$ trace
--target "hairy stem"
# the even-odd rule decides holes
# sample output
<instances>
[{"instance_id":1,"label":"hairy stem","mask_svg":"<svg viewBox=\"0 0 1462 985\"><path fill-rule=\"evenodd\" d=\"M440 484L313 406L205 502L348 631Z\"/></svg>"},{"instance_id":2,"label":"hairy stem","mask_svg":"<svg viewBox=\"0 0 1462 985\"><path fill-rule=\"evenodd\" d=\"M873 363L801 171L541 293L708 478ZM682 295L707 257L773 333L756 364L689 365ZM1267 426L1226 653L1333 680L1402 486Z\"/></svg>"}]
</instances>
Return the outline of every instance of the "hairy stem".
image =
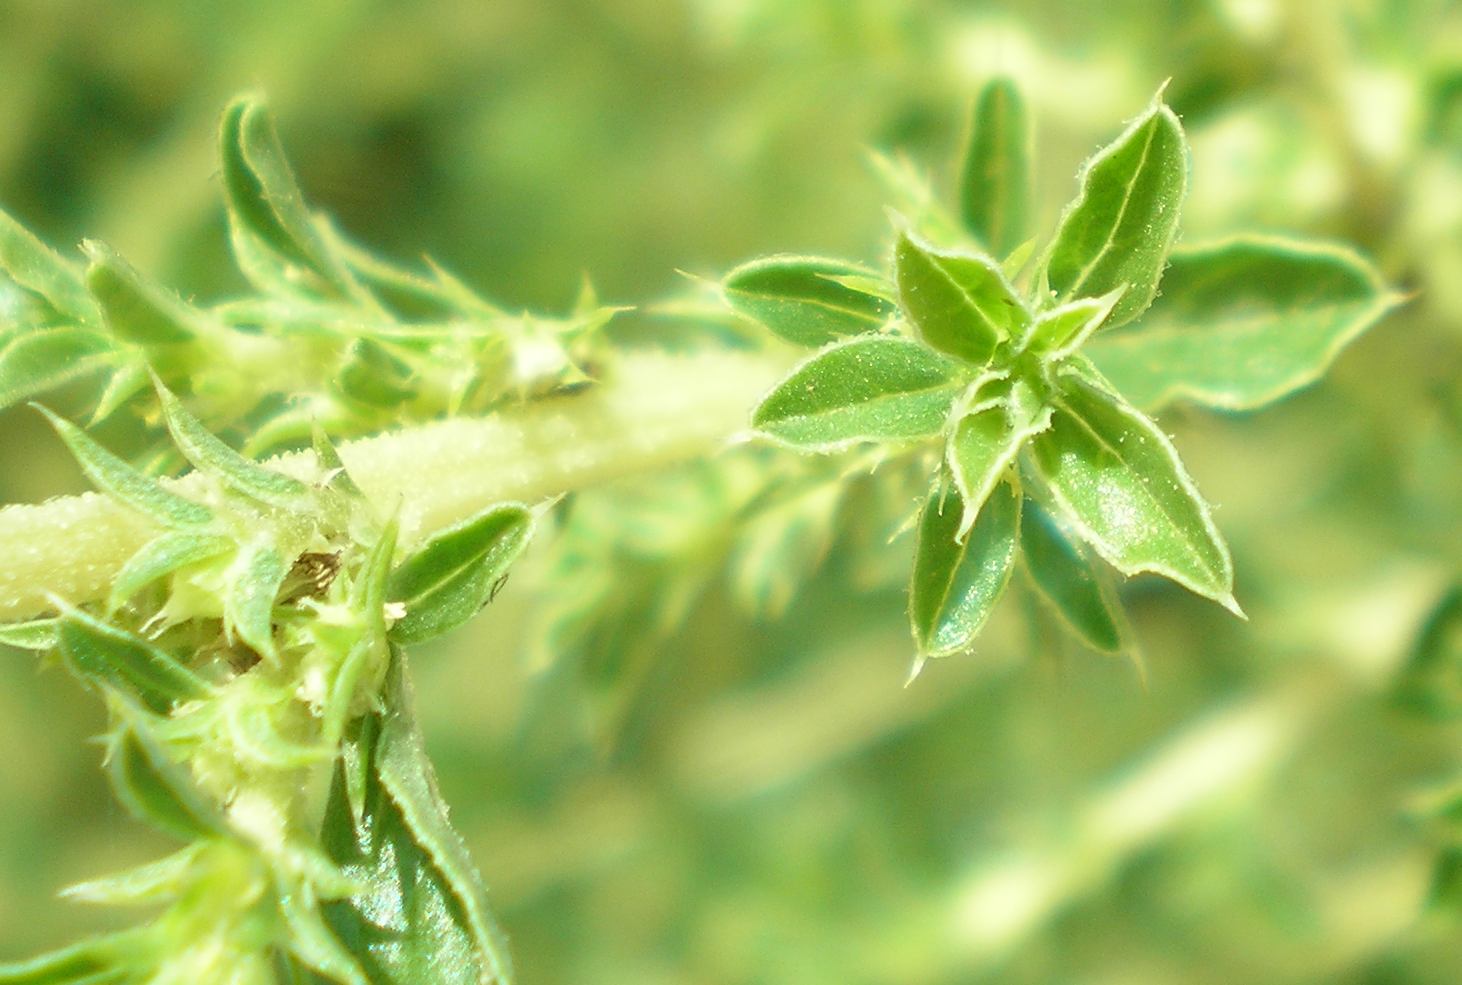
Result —
<instances>
[{"instance_id":1,"label":"hairy stem","mask_svg":"<svg viewBox=\"0 0 1462 985\"><path fill-rule=\"evenodd\" d=\"M718 352L697 355L625 354L602 383L577 394L535 401L480 418L460 418L411 428L345 444L340 453L356 482L384 514L398 508L404 545L501 500L532 502L627 475L649 471L715 452L745 427L753 404L788 366L786 357ZM33 618L51 609L51 595L77 604L102 597L116 571L155 531L150 522L96 493L0 509L0 586L0 621ZM313 453L290 453L267 461L268 466L311 482L320 476ZM183 494L202 488L195 475L173 483Z\"/></svg>"}]
</instances>

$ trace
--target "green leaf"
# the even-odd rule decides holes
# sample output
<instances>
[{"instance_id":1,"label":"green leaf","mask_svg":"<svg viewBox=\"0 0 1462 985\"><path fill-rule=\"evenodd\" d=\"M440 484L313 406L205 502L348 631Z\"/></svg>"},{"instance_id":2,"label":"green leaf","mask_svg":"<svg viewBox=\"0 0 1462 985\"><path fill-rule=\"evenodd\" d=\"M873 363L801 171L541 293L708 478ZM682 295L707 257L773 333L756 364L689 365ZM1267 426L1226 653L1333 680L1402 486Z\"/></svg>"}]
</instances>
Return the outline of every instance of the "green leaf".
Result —
<instances>
[{"instance_id":1,"label":"green leaf","mask_svg":"<svg viewBox=\"0 0 1462 985\"><path fill-rule=\"evenodd\" d=\"M72 453L89 481L101 491L163 525L172 528L206 526L214 520L213 514L206 506L183 498L164 489L157 480L140 472L104 448L79 428L37 404L37 410L44 414Z\"/></svg>"},{"instance_id":2,"label":"green leaf","mask_svg":"<svg viewBox=\"0 0 1462 985\"><path fill-rule=\"evenodd\" d=\"M168 531L153 539L132 555L115 576L108 598L108 609L113 612L140 590L155 581L180 569L224 554L234 549L235 545L230 538L218 535L185 531Z\"/></svg>"},{"instance_id":3,"label":"green leaf","mask_svg":"<svg viewBox=\"0 0 1462 985\"><path fill-rule=\"evenodd\" d=\"M197 863L200 845L195 843L161 859L102 877L70 885L60 891L59 895L73 901L110 905L145 905L163 902L176 897L186 886L187 879Z\"/></svg>"},{"instance_id":4,"label":"green leaf","mask_svg":"<svg viewBox=\"0 0 1462 985\"><path fill-rule=\"evenodd\" d=\"M289 567L273 542L258 541L243 546L231 567L227 596L224 601L225 621L237 637L266 659L277 659L273 636L273 609L282 584Z\"/></svg>"},{"instance_id":5,"label":"green leaf","mask_svg":"<svg viewBox=\"0 0 1462 985\"><path fill-rule=\"evenodd\" d=\"M808 583L831 549L835 533L838 506L845 491L840 482L826 482L795 493L756 511L742 522L730 560L731 585L739 601L753 614L770 618L781 617L796 594Z\"/></svg>"},{"instance_id":6,"label":"green leaf","mask_svg":"<svg viewBox=\"0 0 1462 985\"><path fill-rule=\"evenodd\" d=\"M794 344L811 347L822 346L847 336L876 331L893 315L895 307L879 296L856 288L842 278L873 277L871 270L844 261L808 256L780 255L753 260L732 270L722 282L727 301L736 311L760 323L780 337Z\"/></svg>"},{"instance_id":7,"label":"green leaf","mask_svg":"<svg viewBox=\"0 0 1462 985\"><path fill-rule=\"evenodd\" d=\"M1018 86L1009 78L997 78L988 83L981 91L972 110L971 131L960 176L960 205L962 221L986 249L1002 257L1019 247L1027 235L1031 190L1032 128Z\"/></svg>"},{"instance_id":8,"label":"green leaf","mask_svg":"<svg viewBox=\"0 0 1462 985\"><path fill-rule=\"evenodd\" d=\"M1232 595L1233 562L1208 510L1166 436L1156 424L1116 396L1074 371L1063 372L1051 428L1032 441L1033 463L1065 519L1112 565L1125 574L1155 572L1239 612Z\"/></svg>"},{"instance_id":9,"label":"green leaf","mask_svg":"<svg viewBox=\"0 0 1462 985\"><path fill-rule=\"evenodd\" d=\"M1089 160L1082 170L1080 195L1066 210L1044 263L1044 273L1057 303L1101 295L1122 287L1126 290L1108 318L1112 327L1131 321L1151 304L1176 234L1188 174L1188 147L1176 114L1162 102L1160 96L1118 139Z\"/></svg>"},{"instance_id":10,"label":"green leaf","mask_svg":"<svg viewBox=\"0 0 1462 985\"><path fill-rule=\"evenodd\" d=\"M459 835L450 826L414 715L401 655L394 655L384 698L387 712L369 717L361 739L368 768L360 821L352 815L343 763L332 785L321 837L327 852L343 871L366 888L347 900L324 904L325 915L337 935L376 985L480 985L512 982L506 947L488 909L486 890Z\"/></svg>"},{"instance_id":11,"label":"green leaf","mask_svg":"<svg viewBox=\"0 0 1462 985\"><path fill-rule=\"evenodd\" d=\"M89 939L23 962L0 964L0 985L115 985L134 979L128 958L132 952L144 957L150 949L149 942L142 940L142 932L130 930Z\"/></svg>"},{"instance_id":12,"label":"green leaf","mask_svg":"<svg viewBox=\"0 0 1462 985\"><path fill-rule=\"evenodd\" d=\"M350 610L360 619L358 634L330 688L325 710L323 732L327 742L338 744L364 691L373 699L380 676L386 670L390 657L386 622L387 586L397 541L398 523L394 516L380 532L361 571L356 576L349 595Z\"/></svg>"},{"instance_id":13,"label":"green leaf","mask_svg":"<svg viewBox=\"0 0 1462 985\"><path fill-rule=\"evenodd\" d=\"M44 618L18 623L0 624L0 644L20 649L39 651L47 651L56 647L57 626L58 620L54 618Z\"/></svg>"},{"instance_id":14,"label":"green leaf","mask_svg":"<svg viewBox=\"0 0 1462 985\"><path fill-rule=\"evenodd\" d=\"M360 966L328 924L312 885L307 882L295 890L280 895L279 908L287 929L289 950L301 962L333 985L372 985Z\"/></svg>"},{"instance_id":15,"label":"green leaf","mask_svg":"<svg viewBox=\"0 0 1462 985\"><path fill-rule=\"evenodd\" d=\"M487 603L495 585L526 546L532 531L532 512L520 504L497 504L462 522L436 533L415 553L392 572L387 585L387 598L403 603L406 614L390 628L390 639L399 643L416 643L435 637L466 622Z\"/></svg>"},{"instance_id":16,"label":"green leaf","mask_svg":"<svg viewBox=\"0 0 1462 985\"><path fill-rule=\"evenodd\" d=\"M1118 288L1099 298L1085 298L1067 303L1041 313L1031 328L1027 348L1032 353L1046 357L1050 361L1058 361L1080 349L1089 337L1105 324L1113 309L1125 292L1125 288Z\"/></svg>"},{"instance_id":17,"label":"green leaf","mask_svg":"<svg viewBox=\"0 0 1462 985\"><path fill-rule=\"evenodd\" d=\"M69 327L57 327L25 331L9 339L0 349L0 409L13 405L102 369L115 357L112 342L104 335L92 330Z\"/></svg>"},{"instance_id":18,"label":"green leaf","mask_svg":"<svg viewBox=\"0 0 1462 985\"><path fill-rule=\"evenodd\" d=\"M1086 550L1063 535L1052 517L1027 499L1022 512L1020 531L1021 555L1039 595L1053 608L1067 627L1089 646L1099 651L1110 653L1119 651L1123 644L1120 616Z\"/></svg>"},{"instance_id":19,"label":"green leaf","mask_svg":"<svg viewBox=\"0 0 1462 985\"><path fill-rule=\"evenodd\" d=\"M334 381L340 392L348 398L373 407L392 408L411 399L417 391L412 367L384 345L369 338L358 338L350 345L343 363L335 375Z\"/></svg>"},{"instance_id":20,"label":"green leaf","mask_svg":"<svg viewBox=\"0 0 1462 985\"><path fill-rule=\"evenodd\" d=\"M154 380L167 427L178 449L198 469L213 476L236 491L266 504L297 510L307 505L309 490L306 485L293 478L263 467L239 454L210 432L184 408L178 398L158 380Z\"/></svg>"},{"instance_id":21,"label":"green leaf","mask_svg":"<svg viewBox=\"0 0 1462 985\"><path fill-rule=\"evenodd\" d=\"M164 712L177 703L206 697L212 690L204 680L164 650L143 639L76 609L67 609L57 623L57 645L63 657L78 676L109 685L122 692L136 695L152 710Z\"/></svg>"},{"instance_id":22,"label":"green leaf","mask_svg":"<svg viewBox=\"0 0 1462 985\"><path fill-rule=\"evenodd\" d=\"M86 284L99 305L107 327L119 338L145 346L164 345L188 342L207 330L202 314L162 287L146 279L108 246L98 241L88 240L83 243L83 249L91 261L86 273Z\"/></svg>"},{"instance_id":23,"label":"green leaf","mask_svg":"<svg viewBox=\"0 0 1462 985\"><path fill-rule=\"evenodd\" d=\"M1399 677L1398 698L1407 708L1442 722L1462 720L1462 583L1452 587L1427 616Z\"/></svg>"},{"instance_id":24,"label":"green leaf","mask_svg":"<svg viewBox=\"0 0 1462 985\"><path fill-rule=\"evenodd\" d=\"M337 489L348 497L363 500L364 494L349 473L340 456L337 448L326 432L316 421L312 425L311 433L312 445L319 466L326 477L322 482L325 486Z\"/></svg>"},{"instance_id":25,"label":"green leaf","mask_svg":"<svg viewBox=\"0 0 1462 985\"><path fill-rule=\"evenodd\" d=\"M959 539L959 530L965 507L957 488L943 484L932 492L921 514L910 595L910 619L920 658L945 656L967 649L985 623L1009 581L1014 562L1021 498L1009 483L999 483L985 500L967 538Z\"/></svg>"},{"instance_id":26,"label":"green leaf","mask_svg":"<svg viewBox=\"0 0 1462 985\"><path fill-rule=\"evenodd\" d=\"M832 451L863 441L904 441L937 435L943 430L949 409L965 381L961 366L915 342L891 337L869 337L850 340L822 350L794 370L753 412L753 425L761 433L784 444L805 450Z\"/></svg>"},{"instance_id":27,"label":"green leaf","mask_svg":"<svg viewBox=\"0 0 1462 985\"><path fill-rule=\"evenodd\" d=\"M108 775L117 799L136 816L185 841L193 841L217 836L227 831L226 823L217 810L197 788L187 770L169 757L160 739L154 735L149 713L131 706L124 700L113 700L112 705L123 721L109 737L107 760Z\"/></svg>"},{"instance_id":28,"label":"green leaf","mask_svg":"<svg viewBox=\"0 0 1462 985\"><path fill-rule=\"evenodd\" d=\"M936 250L905 231L900 234L895 250L895 273L901 306L926 344L977 366L987 364L999 343L1022 334L1031 316L994 259L978 254Z\"/></svg>"},{"instance_id":29,"label":"green leaf","mask_svg":"<svg viewBox=\"0 0 1462 985\"><path fill-rule=\"evenodd\" d=\"M15 282L45 299L57 313L70 318L82 325L99 325L100 319L95 304L89 295L76 265L64 259L44 244L7 213L0 209L0 268Z\"/></svg>"},{"instance_id":30,"label":"green leaf","mask_svg":"<svg viewBox=\"0 0 1462 985\"><path fill-rule=\"evenodd\" d=\"M1227 410L1250 410L1279 399L1319 379L1346 346L1402 300L1386 288L1374 268L1356 253L1340 247L1262 236L1243 236L1213 244L1176 250L1164 279L1162 295L1139 325L1094 339L1085 352L1126 398L1139 407L1155 409L1180 399Z\"/></svg>"},{"instance_id":31,"label":"green leaf","mask_svg":"<svg viewBox=\"0 0 1462 985\"><path fill-rule=\"evenodd\" d=\"M150 381L146 364L140 361L122 364L114 370L96 404L87 426L94 426L106 420L132 398L148 387Z\"/></svg>"},{"instance_id":32,"label":"green leaf","mask_svg":"<svg viewBox=\"0 0 1462 985\"><path fill-rule=\"evenodd\" d=\"M992 401L980 401L977 393L974 409L962 416L951 433L946 451L946 459L965 507L956 536L961 541L967 536L987 498L1028 441L1050 425L1051 410L1032 393L1024 380L997 380L993 387L982 388L982 392L995 391L999 396Z\"/></svg>"}]
</instances>

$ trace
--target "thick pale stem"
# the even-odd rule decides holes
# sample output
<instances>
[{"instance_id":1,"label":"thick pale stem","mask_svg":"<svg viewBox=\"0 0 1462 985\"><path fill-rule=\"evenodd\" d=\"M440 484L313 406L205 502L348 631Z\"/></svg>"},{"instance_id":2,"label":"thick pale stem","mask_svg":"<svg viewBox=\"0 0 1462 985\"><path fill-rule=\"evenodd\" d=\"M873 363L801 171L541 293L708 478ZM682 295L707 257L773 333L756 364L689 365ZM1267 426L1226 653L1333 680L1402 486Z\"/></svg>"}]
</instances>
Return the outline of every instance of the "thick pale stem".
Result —
<instances>
[{"instance_id":1,"label":"thick pale stem","mask_svg":"<svg viewBox=\"0 0 1462 985\"><path fill-rule=\"evenodd\" d=\"M348 443L341 450L342 459L368 497L388 513L399 504L404 544L504 499L530 502L626 476L713 454L746 427L752 405L788 367L784 357L717 352L699 355L634 354L621 357L607 380L578 394L532 402L481 418L454 419ZM50 595L78 603L103 597L115 572L156 530L149 521L95 493L0 509L0 621L27 619L50 610ZM319 477L313 454L296 452L270 460L267 465L309 481ZM201 487L191 475L174 483L181 492Z\"/></svg>"}]
</instances>

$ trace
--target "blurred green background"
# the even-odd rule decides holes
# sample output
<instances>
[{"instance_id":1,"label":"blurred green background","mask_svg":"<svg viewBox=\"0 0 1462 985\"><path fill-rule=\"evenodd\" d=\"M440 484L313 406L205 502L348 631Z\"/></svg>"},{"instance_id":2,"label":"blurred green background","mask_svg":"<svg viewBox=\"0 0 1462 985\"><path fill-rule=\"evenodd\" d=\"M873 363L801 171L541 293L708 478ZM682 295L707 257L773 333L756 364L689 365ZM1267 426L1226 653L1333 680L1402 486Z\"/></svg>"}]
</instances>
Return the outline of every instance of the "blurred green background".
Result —
<instances>
[{"instance_id":1,"label":"blurred green background","mask_svg":"<svg viewBox=\"0 0 1462 985\"><path fill-rule=\"evenodd\" d=\"M425 727L448 801L486 876L525 983L1439 982L1462 978L1462 600L1462 448L1462 8L1443 0L1337 0L968 4L882 0L619 0L131 2L0 0L0 204L56 245L98 236L147 271L203 299L241 288L229 262L213 153L217 113L242 88L267 92L306 193L359 239L403 259L428 252L505 306L566 311L586 271L609 303L646 303L680 289L676 268L714 276L749 256L788 249L879 260L888 220L866 148L903 149L947 191L972 92L997 72L1019 79L1037 115L1039 185L1047 223L1073 191L1075 167L1171 78L1168 97L1189 128L1196 163L1183 232L1189 242L1248 226L1339 238L1360 246L1415 299L1345 353L1327 382L1257 415L1164 414L1233 547L1247 623L1169 587L1137 581L1126 587L1147 670L1074 650L1006 605L973 654L937 664L903 688L910 655L901 588L910 546L845 515L829 561L778 618L749 618L721 573L737 527L674 529L678 483L698 491L694 474L599 493L599 511L668 517L656 551L580 534L576 571L546 538L484 617L413 659ZM14 958L130 917L57 900L59 886L159 854L166 843L124 817L97 771L100 703L26 654L1 652L0 670L0 958ZM37 501L84 485L34 413L0 413L0 502ZM613 605L545 661L544 620L613 590Z\"/></svg>"}]
</instances>

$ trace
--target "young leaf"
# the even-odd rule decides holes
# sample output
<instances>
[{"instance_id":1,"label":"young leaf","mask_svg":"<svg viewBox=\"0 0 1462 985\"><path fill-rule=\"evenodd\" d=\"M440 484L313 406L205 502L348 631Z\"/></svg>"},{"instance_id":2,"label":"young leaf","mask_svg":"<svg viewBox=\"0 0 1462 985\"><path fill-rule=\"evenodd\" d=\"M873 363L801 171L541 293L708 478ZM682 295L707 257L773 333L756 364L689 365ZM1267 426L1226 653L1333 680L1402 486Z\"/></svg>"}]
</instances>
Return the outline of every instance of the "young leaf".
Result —
<instances>
[{"instance_id":1,"label":"young leaf","mask_svg":"<svg viewBox=\"0 0 1462 985\"><path fill-rule=\"evenodd\" d=\"M921 658L946 656L968 648L988 618L1009 580L1014 563L1021 497L1009 483L1001 483L987 496L967 537L962 541L957 537L964 507L957 489L951 485L933 490L921 514L910 595L910 615L914 636Z\"/></svg>"},{"instance_id":2,"label":"young leaf","mask_svg":"<svg viewBox=\"0 0 1462 985\"><path fill-rule=\"evenodd\" d=\"M210 432L184 408L178 398L159 381L154 380L167 427L179 450L199 470L212 475L234 490L264 503L291 509L299 509L305 504L309 491L307 486L295 479L263 467L239 454Z\"/></svg>"},{"instance_id":3,"label":"young leaf","mask_svg":"<svg viewBox=\"0 0 1462 985\"><path fill-rule=\"evenodd\" d=\"M210 524L215 517L206 506L183 498L164 489L157 480L140 472L104 448L79 428L37 404L37 409L45 415L74 456L87 478L101 491L168 528L202 527Z\"/></svg>"},{"instance_id":4,"label":"young leaf","mask_svg":"<svg viewBox=\"0 0 1462 985\"><path fill-rule=\"evenodd\" d=\"M843 261L807 256L778 255L751 261L732 270L722 282L727 302L740 313L760 323L785 340L801 346L819 347L848 336L877 331L892 315L895 307L879 296L854 288L846 278L872 277L870 270Z\"/></svg>"},{"instance_id":5,"label":"young leaf","mask_svg":"<svg viewBox=\"0 0 1462 985\"><path fill-rule=\"evenodd\" d=\"M1226 410L1250 410L1279 399L1319 379L1343 349L1402 299L1386 288L1374 268L1356 253L1340 247L1261 236L1243 236L1213 244L1176 250L1164 279L1162 296L1138 326L1094 339L1085 352L1130 402L1149 410L1182 399Z\"/></svg>"},{"instance_id":6,"label":"young leaf","mask_svg":"<svg viewBox=\"0 0 1462 985\"><path fill-rule=\"evenodd\" d=\"M1020 531L1021 555L1037 591L1081 640L1093 649L1109 653L1120 650L1123 642L1119 616L1103 587L1085 549L1067 539L1058 529L1053 519L1027 499L1022 512Z\"/></svg>"},{"instance_id":7,"label":"young leaf","mask_svg":"<svg viewBox=\"0 0 1462 985\"><path fill-rule=\"evenodd\" d=\"M1009 78L997 78L986 84L976 100L971 119L971 131L962 168L960 184L960 211L966 226L990 252L1004 257L1023 243L1027 233L1031 180L1032 130L1018 86Z\"/></svg>"},{"instance_id":8,"label":"young leaf","mask_svg":"<svg viewBox=\"0 0 1462 985\"><path fill-rule=\"evenodd\" d=\"M372 985L358 963L327 923L313 886L307 881L293 891L281 894L279 908L288 932L288 946L291 954L331 985Z\"/></svg>"},{"instance_id":9,"label":"young leaf","mask_svg":"<svg viewBox=\"0 0 1462 985\"><path fill-rule=\"evenodd\" d=\"M116 574L108 598L108 611L114 611L140 590L155 581L180 569L227 553L236 546L231 539L224 536L186 531L167 531L146 544L133 555Z\"/></svg>"},{"instance_id":10,"label":"young leaf","mask_svg":"<svg viewBox=\"0 0 1462 985\"><path fill-rule=\"evenodd\" d=\"M895 275L902 307L926 344L978 367L988 362L1000 342L1022 334L1030 315L994 260L979 254L940 251L915 239L907 230L900 234L895 250Z\"/></svg>"},{"instance_id":11,"label":"young leaf","mask_svg":"<svg viewBox=\"0 0 1462 985\"><path fill-rule=\"evenodd\" d=\"M114 370L97 402L87 426L92 427L106 420L132 398L149 386L149 378L146 364L140 361L123 363Z\"/></svg>"},{"instance_id":12,"label":"young leaf","mask_svg":"<svg viewBox=\"0 0 1462 985\"><path fill-rule=\"evenodd\" d=\"M171 293L145 278L108 246L98 241L88 240L83 243L83 249L91 261L86 273L86 283L100 307L105 324L119 338L145 346L164 345L191 341L204 330L202 315Z\"/></svg>"},{"instance_id":13,"label":"young leaf","mask_svg":"<svg viewBox=\"0 0 1462 985\"><path fill-rule=\"evenodd\" d=\"M412 398L417 391L411 366L381 343L363 337L357 339L350 345L343 363L335 376L335 383L341 393L349 398L372 407L393 408Z\"/></svg>"},{"instance_id":14,"label":"young leaf","mask_svg":"<svg viewBox=\"0 0 1462 985\"><path fill-rule=\"evenodd\" d=\"M23 962L0 964L0 985L120 985L131 979L133 962L128 960L133 952L145 961L152 953L152 942L141 939L146 931L128 930L86 940Z\"/></svg>"},{"instance_id":15,"label":"young leaf","mask_svg":"<svg viewBox=\"0 0 1462 985\"><path fill-rule=\"evenodd\" d=\"M1034 465L1064 516L1098 553L1124 574L1159 573L1238 612L1232 596L1233 562L1208 510L1166 436L1151 420L1078 372L1068 371L1060 377L1061 389L1050 429L1032 440Z\"/></svg>"},{"instance_id":16,"label":"young leaf","mask_svg":"<svg viewBox=\"0 0 1462 985\"><path fill-rule=\"evenodd\" d=\"M136 695L151 709L164 713L176 703L206 697L211 691L210 685L164 650L119 628L110 625L80 610L68 609L57 623L57 644L63 657L80 677L104 683L122 692Z\"/></svg>"},{"instance_id":17,"label":"young leaf","mask_svg":"<svg viewBox=\"0 0 1462 985\"><path fill-rule=\"evenodd\" d=\"M882 336L853 339L824 349L796 368L753 412L753 425L758 431L786 445L810 451L833 451L861 441L905 441L940 434L951 404L966 380L961 366L919 344L907 340Z\"/></svg>"},{"instance_id":18,"label":"young leaf","mask_svg":"<svg viewBox=\"0 0 1462 985\"><path fill-rule=\"evenodd\" d=\"M343 765L336 773L326 810L322 838L329 857L365 888L348 899L324 905L325 917L348 951L360 962L370 981L382 985L510 985L512 975L505 944L490 915L484 887L459 836L450 826L411 706L412 699L399 652L393 658L385 695L386 713L370 718L378 724L361 731L368 768L360 821L352 815Z\"/></svg>"},{"instance_id":19,"label":"young leaf","mask_svg":"<svg viewBox=\"0 0 1462 985\"><path fill-rule=\"evenodd\" d=\"M1101 295L1119 288L1127 289L1107 319L1113 328L1132 320L1151 304L1176 234L1181 205L1187 186L1188 150L1181 123L1159 97L1118 139L1089 160L1082 170L1079 197L1066 209L1044 263L1044 272L1057 303Z\"/></svg>"},{"instance_id":20,"label":"young leaf","mask_svg":"<svg viewBox=\"0 0 1462 985\"><path fill-rule=\"evenodd\" d=\"M46 246L11 216L0 209L0 267L14 282L44 298L57 313L75 320L80 325L97 326L100 321L95 303L89 295L75 264L65 260Z\"/></svg>"},{"instance_id":21,"label":"young leaf","mask_svg":"<svg viewBox=\"0 0 1462 985\"><path fill-rule=\"evenodd\" d=\"M1033 353L1045 356L1051 361L1057 361L1080 349L1087 339L1105 323L1113 308L1125 292L1125 288L1117 288L1098 298L1085 298L1070 302L1041 313L1031 329L1027 349Z\"/></svg>"},{"instance_id":22,"label":"young leaf","mask_svg":"<svg viewBox=\"0 0 1462 985\"><path fill-rule=\"evenodd\" d=\"M288 571L288 566L276 547L268 541L259 541L243 546L231 567L228 593L224 601L225 622L236 636L263 657L274 660L277 656L273 635L273 609L283 581Z\"/></svg>"},{"instance_id":23,"label":"young leaf","mask_svg":"<svg viewBox=\"0 0 1462 985\"><path fill-rule=\"evenodd\" d=\"M47 651L55 648L57 640L57 618L43 618L24 622L0 624L0 644L20 649L39 651Z\"/></svg>"},{"instance_id":24,"label":"young leaf","mask_svg":"<svg viewBox=\"0 0 1462 985\"><path fill-rule=\"evenodd\" d=\"M984 502L1026 443L1034 436L1049 427L1052 409L1027 394L1013 391L1027 388L1024 381L1016 380L1013 385L999 386L1006 381L997 381L997 389L1003 391L997 402L980 405L962 417L951 432L945 458L965 506L956 536L961 541L967 536Z\"/></svg>"},{"instance_id":25,"label":"young leaf","mask_svg":"<svg viewBox=\"0 0 1462 985\"><path fill-rule=\"evenodd\" d=\"M364 495L344 465L337 448L323 428L317 422L313 422L311 430L312 446L319 466L325 475L324 485L338 490L350 498L364 500Z\"/></svg>"},{"instance_id":26,"label":"young leaf","mask_svg":"<svg viewBox=\"0 0 1462 985\"><path fill-rule=\"evenodd\" d=\"M0 340L0 410L106 367L114 356L113 343L104 335L92 330L69 327L56 327L21 332L8 340Z\"/></svg>"},{"instance_id":27,"label":"young leaf","mask_svg":"<svg viewBox=\"0 0 1462 985\"><path fill-rule=\"evenodd\" d=\"M226 822L198 789L186 769L170 758L149 722L151 715L121 699L112 702L123 721L108 739L107 770L117 799L136 816L186 841L195 841L220 835L227 830Z\"/></svg>"},{"instance_id":28,"label":"young leaf","mask_svg":"<svg viewBox=\"0 0 1462 985\"><path fill-rule=\"evenodd\" d=\"M494 505L471 518L435 534L424 546L391 573L387 586L387 597L404 605L405 615L390 628L390 638L397 643L416 643L435 637L466 622L487 603L495 585L528 543L532 529L532 514L526 507L516 504Z\"/></svg>"},{"instance_id":29,"label":"young leaf","mask_svg":"<svg viewBox=\"0 0 1462 985\"><path fill-rule=\"evenodd\" d=\"M195 843L161 859L102 877L70 885L60 891L59 895L70 900L96 904L117 905L146 905L165 901L175 897L186 883L186 878L198 860L200 844Z\"/></svg>"}]
</instances>

